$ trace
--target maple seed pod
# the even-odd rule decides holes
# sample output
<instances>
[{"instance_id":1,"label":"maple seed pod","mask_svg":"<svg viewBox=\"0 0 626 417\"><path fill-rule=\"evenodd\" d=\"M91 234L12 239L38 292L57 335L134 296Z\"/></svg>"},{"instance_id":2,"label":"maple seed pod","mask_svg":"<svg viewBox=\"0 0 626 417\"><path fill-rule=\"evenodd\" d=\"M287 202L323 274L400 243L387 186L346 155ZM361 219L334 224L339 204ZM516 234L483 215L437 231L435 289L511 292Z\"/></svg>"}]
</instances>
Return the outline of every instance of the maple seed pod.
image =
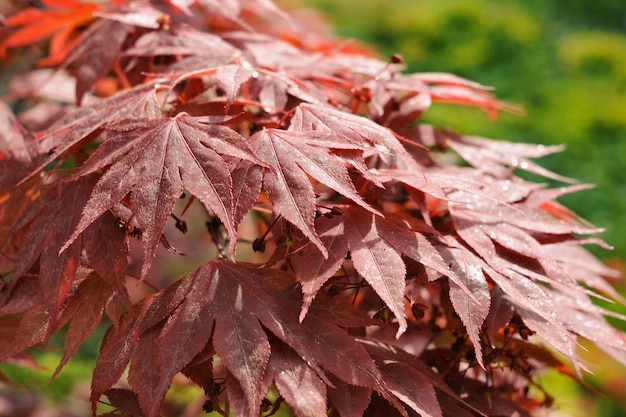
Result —
<instances>
[{"instance_id":1,"label":"maple seed pod","mask_svg":"<svg viewBox=\"0 0 626 417\"><path fill-rule=\"evenodd\" d=\"M217 397L224 391L225 387L225 378L209 378L204 386L205 395L211 398Z\"/></svg>"},{"instance_id":2,"label":"maple seed pod","mask_svg":"<svg viewBox=\"0 0 626 417\"><path fill-rule=\"evenodd\" d=\"M413 315L416 320L420 320L424 318L425 314L425 312L428 308L429 307L423 304L417 303L411 306L411 311Z\"/></svg>"},{"instance_id":3,"label":"maple seed pod","mask_svg":"<svg viewBox=\"0 0 626 417\"><path fill-rule=\"evenodd\" d=\"M206 227L209 232L216 231L217 231L222 224L221 220L217 217L213 217L205 223Z\"/></svg>"},{"instance_id":4,"label":"maple seed pod","mask_svg":"<svg viewBox=\"0 0 626 417\"><path fill-rule=\"evenodd\" d=\"M202 410L207 413L212 413L214 410L213 401L209 399L210 400L207 400L203 403Z\"/></svg>"},{"instance_id":5,"label":"maple seed pod","mask_svg":"<svg viewBox=\"0 0 626 417\"><path fill-rule=\"evenodd\" d=\"M263 253L265 250L266 244L264 239L259 237L260 238L257 238L253 241L252 246L254 252L259 252Z\"/></svg>"},{"instance_id":6,"label":"maple seed pod","mask_svg":"<svg viewBox=\"0 0 626 417\"><path fill-rule=\"evenodd\" d=\"M390 57L390 63L395 64L399 64L404 63L404 59L401 55L397 53L393 53Z\"/></svg>"},{"instance_id":7,"label":"maple seed pod","mask_svg":"<svg viewBox=\"0 0 626 417\"><path fill-rule=\"evenodd\" d=\"M271 408L273 404L272 403L268 398L264 398L261 403L260 408L260 413L264 413L269 411Z\"/></svg>"},{"instance_id":8,"label":"maple seed pod","mask_svg":"<svg viewBox=\"0 0 626 417\"><path fill-rule=\"evenodd\" d=\"M188 232L186 221L181 219L173 214L171 214L171 216L175 221L175 227L184 234Z\"/></svg>"},{"instance_id":9,"label":"maple seed pod","mask_svg":"<svg viewBox=\"0 0 626 417\"><path fill-rule=\"evenodd\" d=\"M183 233L186 233L188 229L187 230L187 225L185 221L180 219L177 219L175 227Z\"/></svg>"},{"instance_id":10,"label":"maple seed pod","mask_svg":"<svg viewBox=\"0 0 626 417\"><path fill-rule=\"evenodd\" d=\"M332 284L328 289L327 294L331 296L332 297L336 296L340 294L341 290L338 285Z\"/></svg>"}]
</instances>

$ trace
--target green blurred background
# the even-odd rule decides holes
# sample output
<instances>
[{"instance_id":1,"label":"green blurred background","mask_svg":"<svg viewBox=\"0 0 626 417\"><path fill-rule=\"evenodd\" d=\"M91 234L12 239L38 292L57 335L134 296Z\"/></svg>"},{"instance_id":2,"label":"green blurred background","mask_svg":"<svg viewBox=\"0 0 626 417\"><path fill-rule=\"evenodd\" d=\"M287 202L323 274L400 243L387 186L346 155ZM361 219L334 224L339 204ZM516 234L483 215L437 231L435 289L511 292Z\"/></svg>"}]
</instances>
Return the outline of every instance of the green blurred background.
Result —
<instances>
[{"instance_id":1,"label":"green blurred background","mask_svg":"<svg viewBox=\"0 0 626 417\"><path fill-rule=\"evenodd\" d=\"M626 258L626 95L626 0L571 0L564 2L540 0L276 0L290 9L310 6L322 12L337 34L358 39L372 45L383 54L399 53L406 59L409 71L436 71L449 72L495 87L499 98L525 106L528 115L520 116L502 113L494 123L480 109L436 103L425 115L423 120L441 127L447 126L461 133L523 142L566 145L566 151L538 160L544 167L582 182L596 184L596 188L563 197L560 201L594 224L608 229L602 237L616 249L611 252L591 247L595 254L622 269ZM570 379L553 373L542 375L541 380L556 399L556 406L566 414L578 417L611 417L626 416L626 369L589 348L589 363L595 374L586 377L587 383L607 395L599 395L586 390ZM38 388L47 409L56 408L60 415L66 415L67 409L88 410L86 389L101 336L101 329L69 364L51 386L47 382L62 353L62 340L54 340L53 349L36 353L39 363L46 368L34 372L18 366L2 365L0 370L26 386ZM67 404L69 393L80 398L77 404ZM179 393L174 395L180 401L192 401ZM616 283L625 294L626 287L621 281Z\"/></svg>"},{"instance_id":2,"label":"green blurred background","mask_svg":"<svg viewBox=\"0 0 626 417\"><path fill-rule=\"evenodd\" d=\"M499 99L523 105L527 116L501 113L494 123L480 109L437 103L424 114L423 121L463 133L523 142L566 145L566 151L537 160L541 165L560 174L585 183L595 184L596 188L563 197L558 200L597 226L606 228L603 238L614 247L613 252L590 246L593 253L623 271L626 257L626 88L626 0L570 0L566 2L540 0L290 0L289 5L305 4L319 10L340 36L356 38L372 45L383 54L400 53L407 63L409 71L431 71L450 72L496 88ZM586 346L589 350L588 360L595 375L586 375L585 381L598 392L586 390L570 379L552 372L540 378L564 414L580 417L626 417L626 369L592 347ZM626 295L626 286L619 280L616 285ZM626 329L625 323L615 322L616 326Z\"/></svg>"}]
</instances>

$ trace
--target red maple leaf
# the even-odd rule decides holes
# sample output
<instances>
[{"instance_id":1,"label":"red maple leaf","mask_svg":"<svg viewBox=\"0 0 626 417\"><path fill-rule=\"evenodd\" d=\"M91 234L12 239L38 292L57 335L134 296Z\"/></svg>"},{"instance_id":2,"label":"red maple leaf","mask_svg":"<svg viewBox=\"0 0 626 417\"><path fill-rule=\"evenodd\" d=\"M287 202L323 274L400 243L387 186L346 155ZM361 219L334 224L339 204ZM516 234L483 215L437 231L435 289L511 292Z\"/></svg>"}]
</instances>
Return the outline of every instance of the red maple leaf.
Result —
<instances>
[{"instance_id":1,"label":"red maple leaf","mask_svg":"<svg viewBox=\"0 0 626 417\"><path fill-rule=\"evenodd\" d=\"M299 303L293 303L293 290L285 292L293 285L293 278L278 270L262 269L250 264L216 260L208 263L153 297L145 300L116 328L111 328L105 337L94 373L92 401L97 401L102 394L115 383L132 357L129 379L147 416L156 416L162 399L174 375L186 366L212 341L215 351L233 378L227 385L235 385L234 392L241 391L243 396L240 412L246 415L256 415L267 386L259 383L264 377L272 354L276 355L276 362L270 365L279 372L268 375L280 378L278 384L283 387L280 372L295 366L304 366L312 379L310 383L320 386L320 380L327 384L325 373L331 373L346 383L369 388L388 396L388 392L381 380L377 369L361 345L336 325L328 325L324 317L313 311L301 324L298 320ZM286 345L273 351L267 331ZM342 325L350 324L352 314L347 314L348 321L338 318ZM304 402L301 407L312 407L311 402Z\"/></svg>"},{"instance_id":2,"label":"red maple leaf","mask_svg":"<svg viewBox=\"0 0 626 417\"><path fill-rule=\"evenodd\" d=\"M29 45L52 36L50 52L50 56L44 61L47 65L60 63L68 53L73 43L73 38L77 29L93 20L95 13L102 10L102 5L97 3L85 2L78 0L42 0L43 5L48 8L43 10L31 7L25 9L11 16L4 21L5 25L11 27L20 27L17 31L13 32L0 43L0 58L4 58L9 48Z\"/></svg>"},{"instance_id":3,"label":"red maple leaf","mask_svg":"<svg viewBox=\"0 0 626 417\"><path fill-rule=\"evenodd\" d=\"M130 193L130 202L133 218L141 232L141 238L144 245L144 261L142 276L146 274L154 256L156 248L161 241L163 230L175 204L185 188L221 219L231 238L231 250L233 254L236 240L233 215L232 182L228 166L222 158L222 154L252 161L258 161L243 138L232 129L219 125L225 118L197 117L181 114L173 118L149 119L128 119L111 126L105 140L76 173L77 178L107 167L107 171L96 184L85 206L79 223L62 250L66 248L92 223ZM127 139L132 132L134 139Z\"/></svg>"}]
</instances>

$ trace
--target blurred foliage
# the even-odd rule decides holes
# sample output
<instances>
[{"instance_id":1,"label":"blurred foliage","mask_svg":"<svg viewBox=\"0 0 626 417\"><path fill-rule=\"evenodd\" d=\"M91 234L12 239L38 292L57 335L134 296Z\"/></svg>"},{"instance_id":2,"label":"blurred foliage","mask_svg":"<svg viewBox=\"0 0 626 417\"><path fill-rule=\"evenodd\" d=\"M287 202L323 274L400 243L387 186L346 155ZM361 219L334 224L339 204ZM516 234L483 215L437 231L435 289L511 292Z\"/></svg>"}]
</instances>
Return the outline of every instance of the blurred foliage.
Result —
<instances>
[{"instance_id":1,"label":"blurred foliage","mask_svg":"<svg viewBox=\"0 0 626 417\"><path fill-rule=\"evenodd\" d=\"M621 0L580 0L563 3L553 1L491 0L464 1L460 0L346 0L339 2L331 0L300 0L299 2L322 10L339 35L353 37L372 43L384 54L401 53L412 71L436 71L451 72L497 88L497 94L501 99L521 104L527 110L527 116L501 114L494 124L477 109L437 104L425 114L424 120L441 127L447 126L461 133L528 142L566 145L566 151L538 161L545 167L582 182L596 184L596 189L561 198L563 203L596 225L608 229L602 237L616 249L611 253L591 246L595 255L605 258L611 256L626 258L626 215L626 134L626 4ZM298 0L290 0L294 8Z\"/></svg>"},{"instance_id":2,"label":"blurred foliage","mask_svg":"<svg viewBox=\"0 0 626 417\"><path fill-rule=\"evenodd\" d=\"M501 113L495 123L477 109L436 103L424 116L424 121L466 134L544 144L566 144L566 151L537 161L547 168L581 182L596 184L596 188L561 198L561 202L594 224L607 229L602 237L616 249L612 252L593 247L588 248L598 256L618 258L612 263L623 271L626 257L626 85L626 3L622 0L573 0L566 3L541 0L341 0L291 0L291 5L304 4L321 10L340 36L353 37L371 43L383 54L401 53L411 71L436 71L449 72L495 87L499 98L525 106L527 117ZM576 381L555 371L541 377L554 397L557 410L575 416L617 417L626 415L626 386L623 367L603 358L604 353L591 351L588 356L594 375L584 376L589 388L582 388ZM620 292L626 293L626 286L619 281ZM624 330L624 322L613 321Z\"/></svg>"},{"instance_id":3,"label":"blurred foliage","mask_svg":"<svg viewBox=\"0 0 626 417\"><path fill-rule=\"evenodd\" d=\"M34 368L28 365L5 363L0 364L0 371L12 381L12 385L0 385L0 417L73 417L90 415L89 390L91 375L105 328L102 326L90 336L75 356L71 358L60 374L52 382L50 379L62 356L64 337L63 332L54 335L46 348L34 349L30 351L36 359L38 366Z\"/></svg>"}]
</instances>

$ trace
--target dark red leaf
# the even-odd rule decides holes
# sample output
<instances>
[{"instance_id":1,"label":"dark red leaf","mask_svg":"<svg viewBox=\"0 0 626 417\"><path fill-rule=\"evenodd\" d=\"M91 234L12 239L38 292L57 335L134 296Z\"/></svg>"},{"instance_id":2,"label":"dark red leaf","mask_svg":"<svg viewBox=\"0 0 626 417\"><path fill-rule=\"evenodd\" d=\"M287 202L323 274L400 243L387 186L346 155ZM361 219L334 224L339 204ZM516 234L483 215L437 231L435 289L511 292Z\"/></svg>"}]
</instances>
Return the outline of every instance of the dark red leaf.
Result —
<instances>
[{"instance_id":1,"label":"dark red leaf","mask_svg":"<svg viewBox=\"0 0 626 417\"><path fill-rule=\"evenodd\" d=\"M95 274L90 274L79 286L69 299L68 304L64 309L60 322L63 323L71 319L65 338L63 356L57 368L50 379L54 379L68 361L78 350L88 336L92 334L101 323L103 313L107 304L114 295L113 287L105 281L101 279Z\"/></svg>"},{"instance_id":2,"label":"dark red leaf","mask_svg":"<svg viewBox=\"0 0 626 417\"><path fill-rule=\"evenodd\" d=\"M584 248L580 246L578 241L569 242L550 244L544 244L543 249L550 256L559 263L566 273L578 282L582 283L609 296L618 301L624 303L623 297L607 282L606 278L610 278L614 279L620 276L619 271L612 269L596 258Z\"/></svg>"},{"instance_id":3,"label":"dark red leaf","mask_svg":"<svg viewBox=\"0 0 626 417\"><path fill-rule=\"evenodd\" d=\"M432 417L444 417L435 392L435 384L422 374L423 369L416 369L411 366L411 363L406 363L399 358L394 360L392 351L365 345L378 363L385 380L388 385L391 392L399 399L421 415Z\"/></svg>"},{"instance_id":4,"label":"dark red leaf","mask_svg":"<svg viewBox=\"0 0 626 417\"><path fill-rule=\"evenodd\" d=\"M79 181L71 182L62 180L56 183L49 185L28 209L14 230L19 232L21 239L13 243L18 247L16 268L9 285L13 286L39 259L39 284L43 293L50 295L46 300L52 320L55 320L75 279L76 270L80 264L81 247L82 242L78 241L68 246L67 250L60 254L61 247L78 223L82 209L86 202L93 183L93 178L85 177ZM51 229L50 224L56 225ZM62 194L60 186L64 189Z\"/></svg>"},{"instance_id":5,"label":"dark red leaf","mask_svg":"<svg viewBox=\"0 0 626 417\"><path fill-rule=\"evenodd\" d=\"M279 392L291 406L298 417L316 417L326 414L326 384L319 377L314 370L310 367L292 350L280 342L272 343L272 351L267 371L271 376Z\"/></svg>"},{"instance_id":6,"label":"dark red leaf","mask_svg":"<svg viewBox=\"0 0 626 417\"><path fill-rule=\"evenodd\" d=\"M208 381L211 381L214 376L213 373L213 357L215 353L212 342L210 339L202 351L195 356L181 371L184 375L194 382L199 386L204 388Z\"/></svg>"},{"instance_id":7,"label":"dark red leaf","mask_svg":"<svg viewBox=\"0 0 626 417\"><path fill-rule=\"evenodd\" d=\"M489 338L492 344L495 343L497 332L505 327L510 322L514 312L514 308L502 291L498 286L492 289L493 298L492 297L490 310L484 324L485 331Z\"/></svg>"},{"instance_id":8,"label":"dark red leaf","mask_svg":"<svg viewBox=\"0 0 626 417\"><path fill-rule=\"evenodd\" d=\"M398 337L405 331L407 326L404 308L404 295L406 267L399 253L380 236L375 219L377 216L361 208L341 205L342 215L329 218L323 217L318 218L319 229L324 232L328 246L329 257L324 259L306 251L295 260L296 276L302 280L305 299L301 318L305 314L310 302L326 280L336 272L348 250L356 270L368 283L394 314L399 324Z\"/></svg>"},{"instance_id":9,"label":"dark red leaf","mask_svg":"<svg viewBox=\"0 0 626 417\"><path fill-rule=\"evenodd\" d=\"M223 38L217 35L200 31L189 26L172 28L170 31L153 31L143 34L140 38L135 41L134 45L123 52L123 56L140 56L144 57L163 56L201 56L205 65L219 65L231 62L236 58L239 52L236 48L223 40Z\"/></svg>"},{"instance_id":10,"label":"dark red leaf","mask_svg":"<svg viewBox=\"0 0 626 417\"><path fill-rule=\"evenodd\" d=\"M371 389L347 384L340 380L332 379L333 386L329 387L328 392L328 396L330 401L342 417L361 417L369 404L372 391Z\"/></svg>"},{"instance_id":11,"label":"dark red leaf","mask_svg":"<svg viewBox=\"0 0 626 417\"><path fill-rule=\"evenodd\" d=\"M173 375L184 368L203 349L213 330L211 317L215 318L213 345L223 364L237 381L235 391L241 390L245 398L245 408L252 414L256 413L266 392L261 388L271 351L264 327L293 349L304 362L319 377L329 371L348 383L373 388L380 392L387 392L378 376L378 372L363 348L344 331L313 314L309 314L301 325L298 321L299 304L286 303L265 290L264 285L276 287L278 280L293 282L287 275L274 270L266 270L242 263L232 264L226 261L212 261L185 277L175 285L136 307L134 316L138 318L130 329L126 320L118 330L110 329L105 339L94 376L92 401L112 385L115 374L119 378L123 364L128 363L136 344L129 380L137 394L142 407L149 416L154 416ZM163 326L162 317L169 309L171 316ZM111 367L106 376L102 373L105 365ZM162 309L163 302L169 304L168 308ZM180 343L181 338L189 341L184 344ZM121 354L113 355L116 348Z\"/></svg>"},{"instance_id":12,"label":"dark red leaf","mask_svg":"<svg viewBox=\"0 0 626 417\"><path fill-rule=\"evenodd\" d=\"M147 417L160 417L160 406L166 392L159 389L161 385L166 384L168 388L171 381L163 381L159 378L161 373L159 367L161 363L159 355L161 346L159 342L159 328L153 328L143 333L136 347L131 364L127 380L137 394L139 404Z\"/></svg>"},{"instance_id":13,"label":"dark red leaf","mask_svg":"<svg viewBox=\"0 0 626 417\"><path fill-rule=\"evenodd\" d=\"M220 276L234 286L233 290L240 288L242 299L241 303L251 310L260 322L275 335L293 349L311 366L320 374L320 366L347 382L355 385L373 387L384 390L378 378L378 372L363 349L344 331L320 318L310 315L300 324L298 320L298 310L290 307L263 290L258 283L275 275L277 271L269 271L241 263L233 264L222 261L215 263Z\"/></svg>"},{"instance_id":14,"label":"dark red leaf","mask_svg":"<svg viewBox=\"0 0 626 417\"><path fill-rule=\"evenodd\" d=\"M259 409L254 410L249 407L248 400L238 381L230 372L226 372L225 382L226 392L228 399L228 403L230 410L234 415L241 416L257 416L259 413Z\"/></svg>"},{"instance_id":15,"label":"dark red leaf","mask_svg":"<svg viewBox=\"0 0 626 417\"><path fill-rule=\"evenodd\" d=\"M471 261L471 259L464 259L463 251L460 251L454 248L448 248L452 256L451 268L460 279L464 286L462 289L453 279L449 279L449 293L450 299L455 310L459 315L474 346L477 361L482 367L486 369L483 359L482 350L481 330L484 322L490 312L491 296L487 280L482 269Z\"/></svg>"},{"instance_id":16,"label":"dark red leaf","mask_svg":"<svg viewBox=\"0 0 626 417\"><path fill-rule=\"evenodd\" d=\"M170 386L172 378L186 366L204 348L207 343L213 327L213 320L203 311L198 312L198 303L190 297L179 306L175 313L160 330L158 337L154 342L155 346L147 352L148 358L143 358L147 354L138 350L133 358L141 358L147 362L134 367L138 370L150 369L151 375L141 374L134 374L136 383L143 384L147 378L153 378L150 385L133 386L139 396L139 401L148 416L158 416L161 402ZM201 293L202 288L193 288L189 291ZM183 350L181 348L181 343L185 341ZM144 339L145 332L140 339ZM132 359L134 364L136 359Z\"/></svg>"},{"instance_id":17,"label":"dark red leaf","mask_svg":"<svg viewBox=\"0 0 626 417\"><path fill-rule=\"evenodd\" d=\"M88 259L92 268L97 272L100 277L106 281L111 288L115 289L116 294L123 299L127 307L130 307L130 300L126 286L126 278L128 247L128 239L124 230L120 228L117 220L109 213L105 213L88 227L83 236L82 242ZM102 256L102 254L107 254L107 256Z\"/></svg>"},{"instance_id":18,"label":"dark red leaf","mask_svg":"<svg viewBox=\"0 0 626 417\"><path fill-rule=\"evenodd\" d=\"M356 191L348 175L347 170L342 161L323 148L309 146L304 143L307 136L297 132L290 132L274 129L266 129L256 134L251 140L251 145L261 159L274 169L265 171L263 183L269 198L273 205L273 210L282 216L301 230L321 251L327 257L327 252L315 230L313 224L315 209L314 204L315 200L314 189L309 178L313 178L357 203L368 209L373 210Z\"/></svg>"},{"instance_id":19,"label":"dark red leaf","mask_svg":"<svg viewBox=\"0 0 626 417\"><path fill-rule=\"evenodd\" d=\"M273 210L294 225L326 256L327 252L313 226L315 210L314 204L315 198L315 193L310 181L305 173L287 153L281 148L276 149L276 145L281 146L280 141L277 145L265 130L256 134L253 140L252 146L261 159L273 167L275 171L265 171L264 176L264 187L273 206Z\"/></svg>"},{"instance_id":20,"label":"dark red leaf","mask_svg":"<svg viewBox=\"0 0 626 417\"><path fill-rule=\"evenodd\" d=\"M209 312L217 317L213 342L216 352L232 375L236 378L245 396L248 410L258 410L266 392L261 390L262 386L260 382L263 378L270 355L270 346L265 333L256 317L254 306L247 303L247 297L241 292L247 290L235 282L230 282L229 278L223 277L219 270L213 270L207 275L203 274L205 280L212 284L207 290L206 299L212 302L206 306Z\"/></svg>"},{"instance_id":21,"label":"dark red leaf","mask_svg":"<svg viewBox=\"0 0 626 417\"><path fill-rule=\"evenodd\" d=\"M160 105L155 97L157 88L154 84L146 83L122 92L89 106L85 106L75 110L57 122L44 132L39 145L41 154L51 153L50 157L47 162L37 167L33 174L42 170L45 166L71 149L79 143L93 140L92 134L111 121L118 122L121 118L136 117L156 117L161 114Z\"/></svg>"},{"instance_id":22,"label":"dark red leaf","mask_svg":"<svg viewBox=\"0 0 626 417\"><path fill-rule=\"evenodd\" d=\"M117 410L129 416L139 416L143 414L140 407L136 394L130 390L117 388L107 390L104 394L108 397L110 404Z\"/></svg>"},{"instance_id":23,"label":"dark red leaf","mask_svg":"<svg viewBox=\"0 0 626 417\"><path fill-rule=\"evenodd\" d=\"M244 217L256 202L261 190L263 174L262 167L255 163L245 160L238 160L231 170L231 175L233 184L232 191L233 192L234 220L235 226L238 226Z\"/></svg>"},{"instance_id":24,"label":"dark red leaf","mask_svg":"<svg viewBox=\"0 0 626 417\"><path fill-rule=\"evenodd\" d=\"M445 401L440 403L438 397L450 399L454 405L471 411L473 415L485 416L469 404L452 390L449 385L426 364L415 356L403 350L386 344L363 340L363 345L379 365L387 382L397 390L394 394L412 408L416 407L424 410L424 412L418 411L422 415L452 415L447 407L442 409L442 405L446 405Z\"/></svg>"},{"instance_id":25,"label":"dark red leaf","mask_svg":"<svg viewBox=\"0 0 626 417\"><path fill-rule=\"evenodd\" d=\"M402 169L414 170L417 176L423 170L410 155L391 131L366 118L337 110L331 107L309 104L302 104L297 107L291 122L290 130L303 131L313 131L330 136L356 149L371 148L378 145L387 149L377 151L382 156L386 156L385 152L396 157L395 164Z\"/></svg>"},{"instance_id":26,"label":"dark red leaf","mask_svg":"<svg viewBox=\"0 0 626 417\"><path fill-rule=\"evenodd\" d=\"M228 167L219 154L224 154L257 162L243 138L231 129L215 124L212 118L196 118L184 115L174 118L152 119L132 119L116 124L115 131L111 131L106 140L82 166L77 175L82 176L112 164L96 185L83 212L80 222L65 246L69 245L94 221L130 193L131 209L139 227L144 248L144 263L142 269L142 277L146 274L152 262L156 248L160 242L164 227L181 192L186 189L222 220L231 239L231 250L234 254L236 235L233 218L232 183ZM136 135L132 140L126 140L131 131Z\"/></svg>"},{"instance_id":27,"label":"dark red leaf","mask_svg":"<svg viewBox=\"0 0 626 417\"><path fill-rule=\"evenodd\" d=\"M185 299L190 290L190 281L179 280L165 288L156 295L147 296L138 303L134 305L132 310L126 312L116 326L110 326L104 336L92 378L92 393L90 399L94 408L100 397L119 380L133 355L141 335L166 319ZM177 346L184 347L180 342Z\"/></svg>"},{"instance_id":28,"label":"dark red leaf","mask_svg":"<svg viewBox=\"0 0 626 417\"><path fill-rule=\"evenodd\" d=\"M320 217L315 222L315 227L324 245L328 250L328 257L324 257L318 250L309 250L306 248L297 256L292 259L292 264L294 268L295 276L301 284L304 297L300 315L300 322L304 319L314 299L325 282L335 274L341 267L348 253L349 243L344 237L344 224L342 216L334 216L330 218L326 217Z\"/></svg>"},{"instance_id":29,"label":"dark red leaf","mask_svg":"<svg viewBox=\"0 0 626 417\"><path fill-rule=\"evenodd\" d=\"M92 24L82 35L76 46L65 59L64 66L74 63L76 67L76 102L80 104L83 97L97 80L108 74L113 64L118 57L124 42L131 28L127 25L116 21L105 19L99 19Z\"/></svg>"},{"instance_id":30,"label":"dark red leaf","mask_svg":"<svg viewBox=\"0 0 626 417\"><path fill-rule=\"evenodd\" d=\"M218 80L222 87L225 89L227 98L227 106L230 106L233 102L241 86L256 74L258 76L252 68L241 65L226 65L218 68L216 74Z\"/></svg>"},{"instance_id":31,"label":"dark red leaf","mask_svg":"<svg viewBox=\"0 0 626 417\"><path fill-rule=\"evenodd\" d=\"M52 324L55 319L52 315L48 306L44 303L40 303L31 309L23 316L15 333L15 337L10 344L5 345L0 353L0 360L4 361L8 358L42 342L48 341L52 331Z\"/></svg>"},{"instance_id":32,"label":"dark red leaf","mask_svg":"<svg viewBox=\"0 0 626 417\"><path fill-rule=\"evenodd\" d=\"M101 396L108 390L116 384L126 369L136 346L137 340L132 337L133 323L134 316L130 314L125 314L117 327L111 326L108 328L103 339L92 377L90 401L94 412Z\"/></svg>"}]
</instances>

